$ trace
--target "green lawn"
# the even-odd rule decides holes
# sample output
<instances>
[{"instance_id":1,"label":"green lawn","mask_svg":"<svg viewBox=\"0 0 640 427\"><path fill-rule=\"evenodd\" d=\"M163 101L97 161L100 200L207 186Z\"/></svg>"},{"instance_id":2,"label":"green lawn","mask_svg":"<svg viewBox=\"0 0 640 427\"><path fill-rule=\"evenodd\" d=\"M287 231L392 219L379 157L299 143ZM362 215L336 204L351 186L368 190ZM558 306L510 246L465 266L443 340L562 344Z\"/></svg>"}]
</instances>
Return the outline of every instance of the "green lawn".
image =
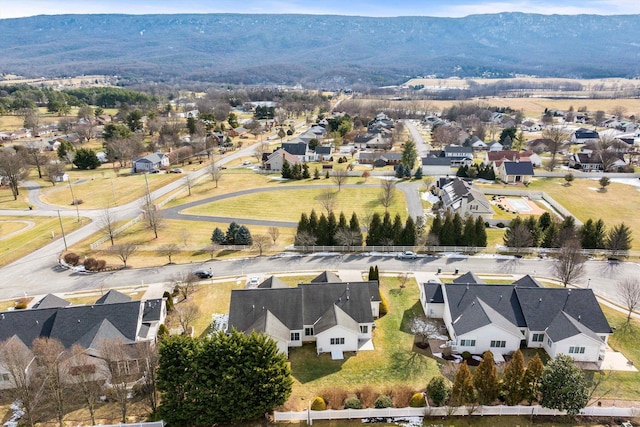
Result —
<instances>
[{"instance_id":1,"label":"green lawn","mask_svg":"<svg viewBox=\"0 0 640 427\"><path fill-rule=\"evenodd\" d=\"M634 186L616 183L611 183L604 192L599 191L599 185L597 180L585 179L577 179L573 181L571 186L564 187L564 179L548 179L540 178L534 180L528 189L534 191L544 191L561 204L580 220L584 222L590 218L596 220L602 218L608 228L623 222L633 230L640 230L640 217L636 214L637 207L640 203L640 193ZM640 237L635 236L632 245L632 250L640 250Z\"/></svg>"},{"instance_id":2,"label":"green lawn","mask_svg":"<svg viewBox=\"0 0 640 427\"><path fill-rule=\"evenodd\" d=\"M412 387L415 391L422 390L431 377L438 374L438 366L435 360L413 351L414 336L408 331L408 324L415 314L423 314L419 302L418 288L412 278L404 289L400 289L398 281L395 277L381 277L381 291L387 299L389 306L389 313L376 321L376 328L374 332L374 351L363 351L357 354L349 353L345 354L345 360L332 361L329 354L316 355L315 344L306 344L301 348L291 349L289 357L295 381L292 394L287 405L291 407L297 407L302 399L313 399L323 388L330 387L341 388L350 393L366 385L381 390L402 385Z\"/></svg>"},{"instance_id":3,"label":"green lawn","mask_svg":"<svg viewBox=\"0 0 640 427\"><path fill-rule=\"evenodd\" d=\"M302 212L308 213L314 208L319 216L325 210L321 204L320 199L325 189L299 189L301 190L270 191L235 197L201 205L184 211L188 214L248 218L249 219L276 219L280 221L298 221ZM333 211L337 213L344 212L348 220L352 212L356 212L363 226L364 212L376 212L383 213L384 209L378 201L378 196L381 190L377 188L363 187L365 188L354 188L330 189L335 195L335 206ZM404 218L406 214L406 204L402 191L396 190L393 204L389 208L392 218L397 212Z\"/></svg>"}]
</instances>

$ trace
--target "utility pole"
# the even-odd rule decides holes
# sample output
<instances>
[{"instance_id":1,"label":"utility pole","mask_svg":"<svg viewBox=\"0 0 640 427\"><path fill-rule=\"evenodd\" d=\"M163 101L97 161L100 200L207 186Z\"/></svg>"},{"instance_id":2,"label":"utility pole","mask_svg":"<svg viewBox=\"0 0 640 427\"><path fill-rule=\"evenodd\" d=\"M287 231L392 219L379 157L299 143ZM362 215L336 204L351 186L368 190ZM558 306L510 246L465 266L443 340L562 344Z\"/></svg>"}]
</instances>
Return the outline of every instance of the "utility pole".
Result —
<instances>
[{"instance_id":1,"label":"utility pole","mask_svg":"<svg viewBox=\"0 0 640 427\"><path fill-rule=\"evenodd\" d=\"M71 192L72 198L72 203L75 205L76 209L77 217L77 221L80 222L80 220L78 202L75 198L71 182L71 180L69 180L69 187Z\"/></svg>"},{"instance_id":2,"label":"utility pole","mask_svg":"<svg viewBox=\"0 0 640 427\"><path fill-rule=\"evenodd\" d=\"M68 249L65 234L63 227L63 224L61 218L60 212L58 209L57 214L58 212L59 221L62 233L63 243L64 241L65 251L69 250Z\"/></svg>"}]
</instances>

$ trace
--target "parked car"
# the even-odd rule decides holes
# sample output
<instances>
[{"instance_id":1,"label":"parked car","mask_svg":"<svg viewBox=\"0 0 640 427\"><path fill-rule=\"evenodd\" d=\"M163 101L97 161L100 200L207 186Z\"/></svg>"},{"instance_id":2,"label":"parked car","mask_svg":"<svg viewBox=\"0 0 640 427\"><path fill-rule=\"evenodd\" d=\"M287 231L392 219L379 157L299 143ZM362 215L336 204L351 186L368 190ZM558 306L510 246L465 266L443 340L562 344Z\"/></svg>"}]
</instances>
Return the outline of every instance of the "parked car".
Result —
<instances>
[{"instance_id":1,"label":"parked car","mask_svg":"<svg viewBox=\"0 0 640 427\"><path fill-rule=\"evenodd\" d=\"M415 252L411 251L406 251L399 253L397 256L398 259L415 259L417 258L417 254Z\"/></svg>"},{"instance_id":2,"label":"parked car","mask_svg":"<svg viewBox=\"0 0 640 427\"><path fill-rule=\"evenodd\" d=\"M171 173L183 173L183 170L180 168L174 168L169 171Z\"/></svg>"},{"instance_id":3,"label":"parked car","mask_svg":"<svg viewBox=\"0 0 640 427\"><path fill-rule=\"evenodd\" d=\"M251 277L248 282L248 287L257 287L259 283L259 277L255 276L253 277Z\"/></svg>"},{"instance_id":4,"label":"parked car","mask_svg":"<svg viewBox=\"0 0 640 427\"><path fill-rule=\"evenodd\" d=\"M197 270L192 273L198 277L198 278L203 279L213 278L212 270L210 269L208 270Z\"/></svg>"},{"instance_id":5,"label":"parked car","mask_svg":"<svg viewBox=\"0 0 640 427\"><path fill-rule=\"evenodd\" d=\"M156 169L151 170L149 173L152 174L156 174L160 173L160 170Z\"/></svg>"}]
</instances>

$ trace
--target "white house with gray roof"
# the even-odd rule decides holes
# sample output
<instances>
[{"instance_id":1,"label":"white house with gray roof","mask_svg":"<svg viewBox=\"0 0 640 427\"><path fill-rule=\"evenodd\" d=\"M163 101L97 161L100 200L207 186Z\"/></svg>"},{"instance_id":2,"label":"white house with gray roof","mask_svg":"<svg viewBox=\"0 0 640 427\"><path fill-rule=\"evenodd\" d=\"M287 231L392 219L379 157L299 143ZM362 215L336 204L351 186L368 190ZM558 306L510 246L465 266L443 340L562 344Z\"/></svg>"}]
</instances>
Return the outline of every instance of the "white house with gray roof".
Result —
<instances>
[{"instance_id":1,"label":"white house with gray roof","mask_svg":"<svg viewBox=\"0 0 640 427\"><path fill-rule=\"evenodd\" d=\"M475 283L424 283L420 285L420 301L427 317L442 318L450 337L448 345L452 352L481 354L489 349L496 356L510 353L522 347L533 348L543 348L553 359L560 354L570 355L575 361L588 362L597 362L603 359L608 337L612 331L591 289L544 288L537 286L536 280L526 276L511 285L499 285Z\"/></svg>"},{"instance_id":2,"label":"white house with gray roof","mask_svg":"<svg viewBox=\"0 0 640 427\"><path fill-rule=\"evenodd\" d=\"M472 182L466 181L456 176L440 188L440 195L445 209L453 214L458 212L461 217L470 216L477 217L479 216L485 219L491 219L495 213L489 201L486 197Z\"/></svg>"},{"instance_id":3,"label":"white house with gray roof","mask_svg":"<svg viewBox=\"0 0 640 427\"><path fill-rule=\"evenodd\" d=\"M265 333L275 340L280 351L287 355L289 347L300 347L305 342L315 342L317 353L331 353L333 358L341 358L344 351L357 351L370 344L375 320L379 315L380 294L377 281L357 282L316 282L301 284L294 288L277 287L277 281L268 278L270 284L252 289L232 290L229 315L229 330L234 328L245 333L258 332Z\"/></svg>"}]
</instances>

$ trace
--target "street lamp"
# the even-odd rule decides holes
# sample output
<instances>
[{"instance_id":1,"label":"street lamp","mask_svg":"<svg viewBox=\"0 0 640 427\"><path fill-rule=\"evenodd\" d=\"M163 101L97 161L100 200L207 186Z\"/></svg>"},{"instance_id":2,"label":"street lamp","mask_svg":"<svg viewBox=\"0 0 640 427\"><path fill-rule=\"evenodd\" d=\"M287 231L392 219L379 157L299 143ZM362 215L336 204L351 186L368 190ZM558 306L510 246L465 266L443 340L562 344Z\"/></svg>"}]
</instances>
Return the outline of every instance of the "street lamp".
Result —
<instances>
[{"instance_id":1,"label":"street lamp","mask_svg":"<svg viewBox=\"0 0 640 427\"><path fill-rule=\"evenodd\" d=\"M591 288L590 287L590 284L591 278L588 278L587 289Z\"/></svg>"}]
</instances>

